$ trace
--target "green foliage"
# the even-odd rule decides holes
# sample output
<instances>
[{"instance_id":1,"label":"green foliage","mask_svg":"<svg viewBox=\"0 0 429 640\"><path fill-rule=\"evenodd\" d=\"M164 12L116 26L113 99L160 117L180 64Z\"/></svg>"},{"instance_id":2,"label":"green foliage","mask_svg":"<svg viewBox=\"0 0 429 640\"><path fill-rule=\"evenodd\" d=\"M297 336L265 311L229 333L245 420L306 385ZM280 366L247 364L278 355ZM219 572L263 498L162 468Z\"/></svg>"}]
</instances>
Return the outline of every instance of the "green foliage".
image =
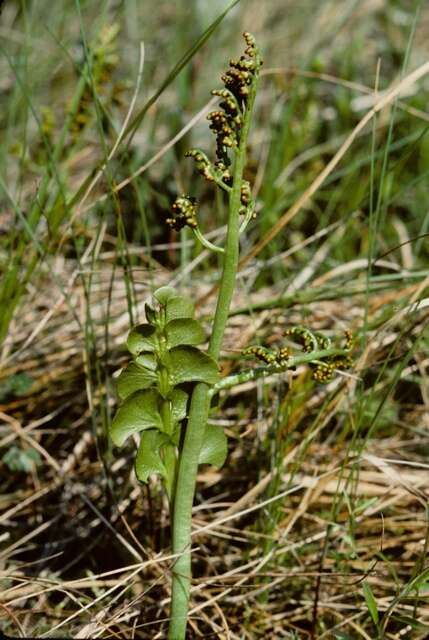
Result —
<instances>
[{"instance_id":1,"label":"green foliage","mask_svg":"<svg viewBox=\"0 0 429 640\"><path fill-rule=\"evenodd\" d=\"M131 435L138 432L153 428L162 430L162 419L160 413L160 406L162 399L159 393L155 388L136 391L125 400L118 410L112 423L110 434L113 442L118 446L122 446L126 439Z\"/></svg>"},{"instance_id":2,"label":"green foliage","mask_svg":"<svg viewBox=\"0 0 429 640\"><path fill-rule=\"evenodd\" d=\"M165 306L170 298L178 296L176 290L172 287L168 286L164 286L157 289L154 293L154 297L161 305Z\"/></svg>"},{"instance_id":3,"label":"green foliage","mask_svg":"<svg viewBox=\"0 0 429 640\"><path fill-rule=\"evenodd\" d=\"M219 427L212 425L207 425L204 436L203 444L199 456L199 463L210 464L219 467L223 465L227 455L227 439L223 430Z\"/></svg>"},{"instance_id":4,"label":"green foliage","mask_svg":"<svg viewBox=\"0 0 429 640\"><path fill-rule=\"evenodd\" d=\"M168 323L173 320L178 319L193 318L195 309L194 305L191 300L183 297L177 296L173 296L168 299L165 305L165 322Z\"/></svg>"},{"instance_id":5,"label":"green foliage","mask_svg":"<svg viewBox=\"0 0 429 640\"><path fill-rule=\"evenodd\" d=\"M3 455L2 460L11 471L30 472L41 463L41 460L39 452L33 448L25 448L23 449L14 445Z\"/></svg>"},{"instance_id":6,"label":"green foliage","mask_svg":"<svg viewBox=\"0 0 429 640\"><path fill-rule=\"evenodd\" d=\"M136 391L145 389L155 385L157 378L154 372L140 365L135 362L131 362L121 373L117 381L117 391L120 398L124 399Z\"/></svg>"},{"instance_id":7,"label":"green foliage","mask_svg":"<svg viewBox=\"0 0 429 640\"><path fill-rule=\"evenodd\" d=\"M155 355L151 353L142 353L134 358L137 365L150 372L155 372L157 368L157 359Z\"/></svg>"},{"instance_id":8,"label":"green foliage","mask_svg":"<svg viewBox=\"0 0 429 640\"><path fill-rule=\"evenodd\" d=\"M183 423L187 415L188 393L180 385L202 382L213 386L219 379L218 367L215 360L195 346L204 342L205 336L202 326L194 317L194 304L188 299L179 295L170 287L163 287L154 292L157 309L146 305L148 322L133 328L128 336L127 345L133 359L120 374L117 381L117 390L122 402L115 415L110 428L110 435L114 445L121 446L130 435L141 434L136 459L136 474L140 481L146 482L151 474L158 474L166 480L168 489L174 477L178 446ZM221 466L226 458L226 438L222 430L208 427L204 449L200 457L200 462Z\"/></svg>"},{"instance_id":9,"label":"green foliage","mask_svg":"<svg viewBox=\"0 0 429 640\"><path fill-rule=\"evenodd\" d=\"M191 346L184 347L176 347L169 352L168 357L165 362L168 367L169 374L171 382L174 386L187 382L204 382L210 385L215 384L219 378L218 368L215 360L206 354Z\"/></svg>"},{"instance_id":10,"label":"green foliage","mask_svg":"<svg viewBox=\"0 0 429 640\"><path fill-rule=\"evenodd\" d=\"M149 324L141 324L134 328L129 334L127 341L127 347L131 354L138 355L144 351L155 351L157 346L156 337L156 328Z\"/></svg>"},{"instance_id":11,"label":"green foliage","mask_svg":"<svg viewBox=\"0 0 429 640\"><path fill-rule=\"evenodd\" d=\"M368 582L364 581L362 584L363 592L368 609L368 610L375 625L377 627L379 620L379 616L377 604L375 598Z\"/></svg>"},{"instance_id":12,"label":"green foliage","mask_svg":"<svg viewBox=\"0 0 429 640\"><path fill-rule=\"evenodd\" d=\"M169 322L166 327L166 335L168 346L171 348L180 345L197 345L203 343L205 339L204 331L200 324L197 321L190 318L178 318Z\"/></svg>"},{"instance_id":13,"label":"green foliage","mask_svg":"<svg viewBox=\"0 0 429 640\"><path fill-rule=\"evenodd\" d=\"M173 389L171 394L172 416L175 421L179 422L186 417L187 411L188 393L177 387Z\"/></svg>"},{"instance_id":14,"label":"green foliage","mask_svg":"<svg viewBox=\"0 0 429 640\"><path fill-rule=\"evenodd\" d=\"M425 624L414 618L410 616L402 615L392 615L392 620L399 624L403 626L408 627L419 632L425 633L425 638L429 632L429 625Z\"/></svg>"},{"instance_id":15,"label":"green foliage","mask_svg":"<svg viewBox=\"0 0 429 640\"><path fill-rule=\"evenodd\" d=\"M17 396L18 397L25 394L32 384L33 380L28 374L24 373L18 373L12 375L3 381L1 382L0 391L0 401L5 401L9 397Z\"/></svg>"},{"instance_id":16,"label":"green foliage","mask_svg":"<svg viewBox=\"0 0 429 640\"><path fill-rule=\"evenodd\" d=\"M167 471L161 456L161 449L164 445L169 446L173 446L171 440L167 434L152 429L142 434L139 447L137 453L135 465L136 475L141 482L147 482L150 474L158 474L165 478L167 475Z\"/></svg>"}]
</instances>

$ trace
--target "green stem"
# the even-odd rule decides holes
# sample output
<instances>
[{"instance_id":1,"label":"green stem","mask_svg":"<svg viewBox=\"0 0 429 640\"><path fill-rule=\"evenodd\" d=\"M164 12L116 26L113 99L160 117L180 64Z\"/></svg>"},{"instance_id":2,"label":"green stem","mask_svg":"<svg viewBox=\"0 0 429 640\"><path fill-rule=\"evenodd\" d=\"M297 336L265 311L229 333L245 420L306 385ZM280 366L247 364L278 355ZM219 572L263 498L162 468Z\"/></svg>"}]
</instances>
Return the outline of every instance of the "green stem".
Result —
<instances>
[{"instance_id":1,"label":"green stem","mask_svg":"<svg viewBox=\"0 0 429 640\"><path fill-rule=\"evenodd\" d=\"M211 251L224 254L224 249L223 247L219 247L210 242L207 238L205 238L198 227L196 227L193 231L195 236L201 243L204 246Z\"/></svg>"},{"instance_id":2,"label":"green stem","mask_svg":"<svg viewBox=\"0 0 429 640\"><path fill-rule=\"evenodd\" d=\"M191 541L192 509L195 490L199 456L202 445L205 427L208 417L210 404L209 387L203 383L199 383L195 388L193 393L183 449L180 457L177 478L172 528L172 549L174 554L180 554L175 562L172 579L171 615L168 636L169 640L185 640L190 587L191 573L191 556L190 551Z\"/></svg>"},{"instance_id":3,"label":"green stem","mask_svg":"<svg viewBox=\"0 0 429 640\"><path fill-rule=\"evenodd\" d=\"M159 387L163 399L161 407L161 416L163 424L163 431L172 437L173 428L172 419L171 402L168 398L171 391L170 383L167 369L162 365L159 364L160 368ZM174 502L174 498L176 479L177 463L175 451L172 447L166 447L164 453L164 464L167 471L166 485L167 493L169 500L171 506ZM165 334L165 313L164 311L162 325L164 330L159 344L161 361L167 356L168 351L167 346L167 342Z\"/></svg>"},{"instance_id":4,"label":"green stem","mask_svg":"<svg viewBox=\"0 0 429 640\"><path fill-rule=\"evenodd\" d=\"M198 383L193 392L185 437L179 461L172 530L172 545L173 553L180 554L174 565L172 583L171 615L168 640L185 640L191 577L191 543L192 509L195 491L199 457L210 408L210 387L204 383ZM219 356L235 284L239 254L239 211L241 204L241 188L246 156L246 147L252 112L256 91L256 78L249 95L240 136L240 143L236 151L233 175L233 186L229 196L229 205L228 224L221 282L208 352L216 361Z\"/></svg>"},{"instance_id":5,"label":"green stem","mask_svg":"<svg viewBox=\"0 0 429 640\"><path fill-rule=\"evenodd\" d=\"M174 501L175 480L176 470L176 456L173 448L169 446L165 448L164 457L164 464L167 471L166 486L168 497L171 505ZM168 435L172 436L171 411L170 400L165 399L162 403L161 410L161 414L164 430Z\"/></svg>"}]
</instances>

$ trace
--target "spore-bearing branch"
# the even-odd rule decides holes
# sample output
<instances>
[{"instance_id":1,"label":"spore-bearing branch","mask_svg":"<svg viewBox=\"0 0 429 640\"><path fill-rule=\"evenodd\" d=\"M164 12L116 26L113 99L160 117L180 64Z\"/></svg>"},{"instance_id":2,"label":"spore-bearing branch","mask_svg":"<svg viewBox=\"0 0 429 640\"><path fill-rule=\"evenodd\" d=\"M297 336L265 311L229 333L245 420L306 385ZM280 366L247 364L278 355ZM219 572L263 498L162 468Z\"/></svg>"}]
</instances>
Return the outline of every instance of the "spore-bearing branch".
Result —
<instances>
[{"instance_id":1,"label":"spore-bearing branch","mask_svg":"<svg viewBox=\"0 0 429 640\"><path fill-rule=\"evenodd\" d=\"M247 45L244 54L237 60L231 59L229 68L222 77L225 87L221 89L214 89L211 93L221 99L218 109L208 113L209 126L216 138L216 159L213 163L202 150L194 148L187 151L185 155L194 159L197 171L209 182L213 183L230 196L233 188L233 173L230 169L232 164L231 153L235 155L239 149L245 115L249 108L249 98L252 85L255 81L262 63L252 35L245 31L244 38ZM172 229L177 231L186 226L190 227L196 236L205 247L213 251L222 252L222 248L216 246L206 240L199 226L197 218L197 200L191 196L182 194L173 202L171 215L165 220ZM240 201L239 214L245 218L239 232L244 230L251 219L255 217L255 204L252 198L250 183L240 175Z\"/></svg>"},{"instance_id":2,"label":"spore-bearing branch","mask_svg":"<svg viewBox=\"0 0 429 640\"><path fill-rule=\"evenodd\" d=\"M332 347L332 342L330 338L318 332L314 332L306 327L299 325L288 329L285 333L285 338L290 338L302 348L305 356L293 356L291 348L283 345L277 349L273 349L257 345L248 347L243 351L243 355L253 356L269 368L269 373L280 372L295 368L298 364L309 363L313 379L320 383L327 383L331 381L336 371L350 368L352 364L351 352L354 343L352 335L349 330L344 331L345 341L344 346Z\"/></svg>"}]
</instances>

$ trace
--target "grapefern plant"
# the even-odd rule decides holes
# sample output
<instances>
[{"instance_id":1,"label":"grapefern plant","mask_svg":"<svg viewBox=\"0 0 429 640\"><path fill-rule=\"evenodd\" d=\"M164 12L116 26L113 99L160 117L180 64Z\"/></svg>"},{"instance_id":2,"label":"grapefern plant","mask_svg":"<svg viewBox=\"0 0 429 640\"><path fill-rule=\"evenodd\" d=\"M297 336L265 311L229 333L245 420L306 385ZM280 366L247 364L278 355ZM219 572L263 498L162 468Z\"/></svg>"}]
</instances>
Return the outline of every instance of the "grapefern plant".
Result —
<instances>
[{"instance_id":1,"label":"grapefern plant","mask_svg":"<svg viewBox=\"0 0 429 640\"><path fill-rule=\"evenodd\" d=\"M206 341L203 328L194 315L194 304L170 287L163 287L154 292L154 303L146 306L146 323L133 328L129 335L127 345L133 357L118 379L117 388L121 403L111 425L111 437L116 446L122 446L129 435L138 434L139 440L135 463L136 476L145 483L151 474L158 474L164 483L169 500L172 528L172 551L176 555L172 576L171 614L168 636L170 640L184 640L186 632L191 575L191 535L192 511L198 466L203 463L223 466L227 453L227 442L223 429L207 424L211 399L215 393L244 381L293 368L302 363L309 363L315 379L321 382L329 381L336 370L350 366L351 337L347 333L344 345L332 345L327 338L304 327L293 327L286 334L303 351L294 355L289 345L275 350L260 346L249 347L243 354L258 359L260 366L220 379L218 362L236 279L239 254L239 236L256 213L250 183L243 178L248 135L262 60L252 35L245 31L245 52L238 60L231 60L228 69L222 77L224 87L211 92L220 99L219 108L207 116L216 139L215 158L212 162L202 150L192 149L186 154L195 161L196 168L203 177L227 194L228 202L227 232L224 246L214 246L204 235L198 222L198 202L191 196L183 194L176 199L166 223L176 231L188 226L205 247L223 255L223 266L215 314L213 318L207 352L198 347Z\"/></svg>"}]
</instances>

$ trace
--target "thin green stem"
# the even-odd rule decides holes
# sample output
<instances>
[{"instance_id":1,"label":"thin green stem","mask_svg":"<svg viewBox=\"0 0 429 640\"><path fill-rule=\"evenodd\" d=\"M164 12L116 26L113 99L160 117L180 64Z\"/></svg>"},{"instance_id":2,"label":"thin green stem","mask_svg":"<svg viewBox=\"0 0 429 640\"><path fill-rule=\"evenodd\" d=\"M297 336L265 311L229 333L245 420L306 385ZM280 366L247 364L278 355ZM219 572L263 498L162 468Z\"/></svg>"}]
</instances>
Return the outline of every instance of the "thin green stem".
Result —
<instances>
[{"instance_id":1,"label":"thin green stem","mask_svg":"<svg viewBox=\"0 0 429 640\"><path fill-rule=\"evenodd\" d=\"M229 185L226 184L222 178L219 178L215 176L214 179L215 184L219 186L222 190L229 194L231 193L232 189Z\"/></svg>"},{"instance_id":2,"label":"thin green stem","mask_svg":"<svg viewBox=\"0 0 429 640\"><path fill-rule=\"evenodd\" d=\"M193 232L195 236L201 243L204 246L211 251L219 253L224 253L224 249L223 247L219 247L210 242L207 238L206 239L197 226L193 231Z\"/></svg>"},{"instance_id":3,"label":"thin green stem","mask_svg":"<svg viewBox=\"0 0 429 640\"><path fill-rule=\"evenodd\" d=\"M172 545L173 553L180 554L173 568L171 615L168 640L185 640L191 577L191 556L190 552L191 540L192 512L199 458L210 408L210 387L204 383L200 383L195 388L192 395L190 410L183 446L180 456L177 479L172 531ZM220 352L235 284L239 255L239 211L241 204L241 189L246 156L246 147L252 111L256 93L257 71L248 98L240 135L240 142L235 154L232 189L229 195L229 213L221 282L208 352L214 359L218 359Z\"/></svg>"},{"instance_id":4,"label":"thin green stem","mask_svg":"<svg viewBox=\"0 0 429 640\"><path fill-rule=\"evenodd\" d=\"M169 446L165 448L164 455L164 463L167 471L166 486L168 497L172 505L174 498L176 463L176 459L174 449ZM170 400L165 399L162 403L161 410L161 415L163 423L163 430L170 436L172 435L171 412L171 405Z\"/></svg>"},{"instance_id":5,"label":"thin green stem","mask_svg":"<svg viewBox=\"0 0 429 640\"><path fill-rule=\"evenodd\" d=\"M194 497L199 457L210 407L209 387L202 383L196 386L193 393L184 443L179 462L174 507L172 531L173 535L172 546L173 553L181 554L176 561L173 569L172 586L171 616L168 636L169 640L185 640L191 576L191 556L190 552L192 519L192 509Z\"/></svg>"},{"instance_id":6,"label":"thin green stem","mask_svg":"<svg viewBox=\"0 0 429 640\"><path fill-rule=\"evenodd\" d=\"M210 340L208 352L213 358L218 359L228 318L230 306L234 290L239 256L239 235L240 223L239 210L241 206L241 189L246 157L246 147L251 118L256 91L256 83L254 83L247 107L241 132L240 144L236 152L233 176L233 186L230 194L224 262L212 333Z\"/></svg>"},{"instance_id":7,"label":"thin green stem","mask_svg":"<svg viewBox=\"0 0 429 640\"><path fill-rule=\"evenodd\" d=\"M160 360L158 366L160 367L159 384L159 389L163 398L161 409L161 416L163 424L163 431L171 437L173 431L171 401L168 397L172 389L170 383L167 368L161 363L168 353L165 331L165 310L162 318L163 335L159 343L160 353ZM166 486L168 497L172 506L174 499L177 463L175 451L172 447L166 447L164 453L164 464L167 471Z\"/></svg>"}]
</instances>

